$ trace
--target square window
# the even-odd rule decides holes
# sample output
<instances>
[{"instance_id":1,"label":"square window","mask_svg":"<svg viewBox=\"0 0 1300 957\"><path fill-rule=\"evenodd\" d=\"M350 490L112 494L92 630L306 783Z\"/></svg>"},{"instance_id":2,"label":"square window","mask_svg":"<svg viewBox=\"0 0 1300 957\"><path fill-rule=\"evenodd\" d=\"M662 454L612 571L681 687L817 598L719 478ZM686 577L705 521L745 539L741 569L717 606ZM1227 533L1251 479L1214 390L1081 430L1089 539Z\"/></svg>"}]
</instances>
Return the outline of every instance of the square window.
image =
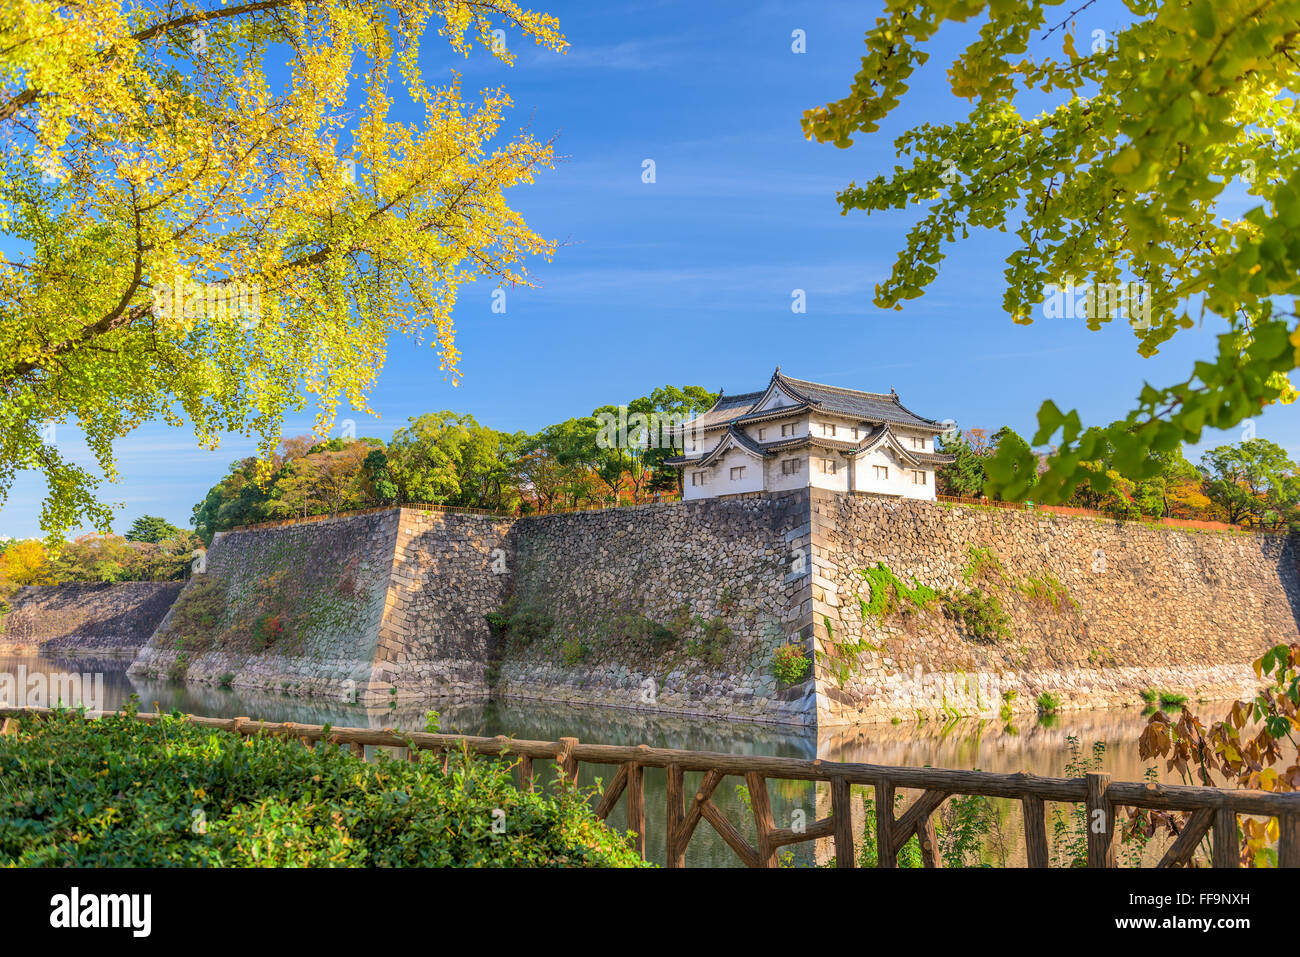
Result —
<instances>
[{"instance_id":1,"label":"square window","mask_svg":"<svg viewBox=\"0 0 1300 957\"><path fill-rule=\"evenodd\" d=\"M765 440L765 432L766 432L765 428L759 428L758 431L758 440L761 441Z\"/></svg>"},{"instance_id":2,"label":"square window","mask_svg":"<svg viewBox=\"0 0 1300 957\"><path fill-rule=\"evenodd\" d=\"M877 465L873 466L876 480L887 480L889 476L889 470L887 466Z\"/></svg>"},{"instance_id":3,"label":"square window","mask_svg":"<svg viewBox=\"0 0 1300 957\"><path fill-rule=\"evenodd\" d=\"M837 462L833 459L822 459L822 472L826 474L836 474L837 470Z\"/></svg>"},{"instance_id":4,"label":"square window","mask_svg":"<svg viewBox=\"0 0 1300 957\"><path fill-rule=\"evenodd\" d=\"M734 481L743 478L745 470L744 466L730 467L730 478Z\"/></svg>"},{"instance_id":5,"label":"square window","mask_svg":"<svg viewBox=\"0 0 1300 957\"><path fill-rule=\"evenodd\" d=\"M923 485L927 484L927 472L920 470L915 470L913 473L913 484L919 485Z\"/></svg>"},{"instance_id":6,"label":"square window","mask_svg":"<svg viewBox=\"0 0 1300 957\"><path fill-rule=\"evenodd\" d=\"M783 424L781 427L781 433L782 437L795 435L795 424Z\"/></svg>"},{"instance_id":7,"label":"square window","mask_svg":"<svg viewBox=\"0 0 1300 957\"><path fill-rule=\"evenodd\" d=\"M706 477L707 473L703 471L697 471L692 473L692 486L702 486L706 484Z\"/></svg>"},{"instance_id":8,"label":"square window","mask_svg":"<svg viewBox=\"0 0 1300 957\"><path fill-rule=\"evenodd\" d=\"M800 459L795 458L791 459L787 459L782 462L782 472L787 475L799 473L800 467Z\"/></svg>"}]
</instances>

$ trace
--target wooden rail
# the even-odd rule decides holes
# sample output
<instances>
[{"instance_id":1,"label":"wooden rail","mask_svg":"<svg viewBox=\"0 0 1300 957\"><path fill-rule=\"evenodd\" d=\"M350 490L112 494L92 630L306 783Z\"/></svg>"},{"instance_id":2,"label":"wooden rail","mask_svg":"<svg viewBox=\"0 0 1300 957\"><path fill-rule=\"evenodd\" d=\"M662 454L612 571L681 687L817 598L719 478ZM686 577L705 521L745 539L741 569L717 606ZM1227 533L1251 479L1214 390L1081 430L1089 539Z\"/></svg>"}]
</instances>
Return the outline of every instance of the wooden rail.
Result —
<instances>
[{"instance_id":1,"label":"wooden rail","mask_svg":"<svg viewBox=\"0 0 1300 957\"><path fill-rule=\"evenodd\" d=\"M663 498L657 501L635 502L620 501L610 504L599 504L520 511L511 511L411 502L347 509L245 524L232 527L229 531L259 530L313 523L339 518L347 518L401 509L407 509L446 514L471 515L512 520L622 508L632 508L640 505L659 504L677 504L681 499L673 498Z\"/></svg>"},{"instance_id":2,"label":"wooden rail","mask_svg":"<svg viewBox=\"0 0 1300 957\"><path fill-rule=\"evenodd\" d=\"M874 787L878 867L897 867L896 854L916 835L924 867L941 867L932 815L953 795L979 795L1017 800L1022 804L1029 867L1048 867L1049 855L1044 801L1086 805L1088 867L1116 867L1115 820L1120 806L1193 813L1157 867L1188 865L1201 841L1210 834L1214 868L1239 867L1238 814L1278 818L1280 836L1277 853L1279 867L1300 869L1300 794L1135 782L1114 782L1107 773L1091 772L1081 779L932 768L919 768L618 745L584 744L569 736L553 742L491 737L266 722L187 715L182 718L196 726L245 735L275 735L298 739L309 747L323 741L348 747L361 758L367 745L435 752L446 762L448 752L464 748L473 754L516 757L523 787L533 788L536 761L554 761L560 781L576 782L581 763L616 767L597 804L596 815L604 820L623 797L638 852L645 854L644 768L663 768L667 774L666 862L669 867L684 867L686 849L701 820L706 821L747 867L777 867L779 848L820 838L833 838L838 868L856 866L850 804L851 785ZM798 829L775 827L767 787L769 779L818 782L830 785L831 815ZM758 844L751 845L711 799L726 776L741 776L748 788ZM47 708L0 708L1 734L13 733L15 720L54 714ZM922 793L896 817L894 810L898 788L921 789ZM704 772L704 779L693 795L685 794L684 773ZM134 718L146 723L159 722L159 714L137 713Z\"/></svg>"},{"instance_id":3,"label":"wooden rail","mask_svg":"<svg viewBox=\"0 0 1300 957\"><path fill-rule=\"evenodd\" d=\"M1048 505L1003 501L984 498L945 495L939 494L934 498L938 504L973 506L977 507L1036 512L1072 517L1103 519L1107 521L1206 531L1222 531L1244 533L1286 535L1286 528L1275 529L1233 524L1217 521L1148 516L1126 517L1094 509L1080 507Z\"/></svg>"}]
</instances>

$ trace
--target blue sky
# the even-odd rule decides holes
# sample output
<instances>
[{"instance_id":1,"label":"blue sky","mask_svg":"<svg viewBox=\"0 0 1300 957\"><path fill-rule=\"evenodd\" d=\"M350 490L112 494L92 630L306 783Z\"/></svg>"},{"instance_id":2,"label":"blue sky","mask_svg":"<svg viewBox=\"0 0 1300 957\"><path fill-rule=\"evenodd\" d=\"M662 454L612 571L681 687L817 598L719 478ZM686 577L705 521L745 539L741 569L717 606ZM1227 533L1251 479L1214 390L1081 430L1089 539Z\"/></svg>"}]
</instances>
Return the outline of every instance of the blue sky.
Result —
<instances>
[{"instance_id":1,"label":"blue sky","mask_svg":"<svg viewBox=\"0 0 1300 957\"><path fill-rule=\"evenodd\" d=\"M776 364L794 376L870 390L897 389L906 405L923 415L992 430L1004 424L1030 435L1041 400L1079 409L1086 423L1105 423L1125 413L1145 378L1162 385L1186 377L1194 359L1212 354L1217 321L1179 335L1154 359L1138 358L1132 333L1120 322L1090 333L1079 320L1044 320L1018 327L1000 309L1003 262L1014 236L985 232L949 249L938 280L900 313L872 306L873 286L885 277L915 213L840 216L835 191L893 166L892 138L908 123L957 119L968 105L948 94L942 70L973 32L969 26L945 30L902 109L882 132L845 150L804 141L798 124L802 110L843 96L862 55L862 36L875 16L876 4L689 3L651 2L610 5L550 2L572 47L563 57L528 45L510 68L479 55L459 64L429 37L424 69L461 68L467 90L504 85L515 99L514 128L527 125L538 138L555 134L562 163L510 197L536 231L563 244L552 261L530 264L538 288L510 290L504 316L491 311L492 286L482 282L462 292L455 315L463 378L456 388L441 376L433 349L395 338L372 402L381 419L357 418L357 434L388 437L411 416L446 408L468 413L498 429L531 431L605 404L625 402L668 382L741 392L763 387ZM188 527L192 506L254 443L231 435L215 453L196 448L191 432L156 423L140 429L118 445L122 482L102 488L105 499L122 503L117 531L145 512ZM0 514L0 535L33 536L44 483L30 475L19 480ZM1300 410L1276 407L1256 420L1257 432L1300 456ZM1119 25L1118 16L1099 6L1080 14L1076 36ZM92 463L74 427L60 427L58 441L78 462ZM793 289L806 290L807 313L791 313ZM1242 437L1237 431L1207 436L1200 449ZM309 431L310 415L288 420L288 435ZM807 53L792 53L791 33L805 30ZM643 160L655 161L656 183L642 183Z\"/></svg>"}]
</instances>

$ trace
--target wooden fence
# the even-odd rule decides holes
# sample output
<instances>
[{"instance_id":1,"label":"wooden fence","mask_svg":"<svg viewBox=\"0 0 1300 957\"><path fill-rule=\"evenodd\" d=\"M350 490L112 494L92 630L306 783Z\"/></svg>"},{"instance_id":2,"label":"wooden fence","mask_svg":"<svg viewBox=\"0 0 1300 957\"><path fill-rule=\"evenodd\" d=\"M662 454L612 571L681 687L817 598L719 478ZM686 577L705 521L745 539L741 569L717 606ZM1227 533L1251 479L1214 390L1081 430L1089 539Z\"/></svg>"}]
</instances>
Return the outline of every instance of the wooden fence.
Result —
<instances>
[{"instance_id":1,"label":"wooden fence","mask_svg":"<svg viewBox=\"0 0 1300 957\"><path fill-rule=\"evenodd\" d=\"M1192 813L1157 867L1188 865L1201 841L1210 835L1213 867L1239 867L1238 814L1278 818L1278 866L1300 868L1300 794L1133 782L1114 782L1107 773L1090 773L1081 779L930 768L917 768L629 746L583 744L570 736L551 742L489 737L263 722L241 717L226 719L190 715L185 719L198 726L245 735L269 734L298 739L311 748L322 740L348 747L361 758L367 745L407 749L412 760L421 749L443 754L464 748L472 754L515 757L522 787L533 788L535 761L555 762L560 780L576 782L580 763L616 767L598 802L595 812L603 821L623 797L628 829L636 834L636 849L645 857L645 768L667 770L666 862L669 867L684 867L686 849L701 820L707 821L747 867L777 867L780 848L820 838L833 838L837 867L855 867L854 838L850 807L851 785L874 787L878 867L895 867L898 850L915 834L925 867L942 866L932 816L951 795L979 795L1016 800L1022 805L1028 866L1041 869L1050 863L1044 802L1084 803L1087 811L1087 864L1091 867L1116 867L1115 820L1120 806ZM830 786L831 814L800 829L775 827L767 785L768 779L825 783ZM749 792L758 843L751 845L711 799L726 776L742 776ZM12 733L14 720L51 714L50 709L0 708L4 733ZM898 817L894 814L896 792L905 787L923 791ZM692 796L685 793L684 773L704 772L704 780ZM158 722L158 714L136 714L138 721Z\"/></svg>"},{"instance_id":2,"label":"wooden fence","mask_svg":"<svg viewBox=\"0 0 1300 957\"><path fill-rule=\"evenodd\" d=\"M253 530L275 528L390 511L400 508L447 514L472 515L509 520L535 518L589 511L603 511L616 508L632 508L639 505L658 504L675 504L681 500L674 498L663 498L656 501L636 502L620 501L613 503L539 509L528 511L510 511L410 502L343 510L246 524L233 527L231 531Z\"/></svg>"},{"instance_id":3,"label":"wooden fence","mask_svg":"<svg viewBox=\"0 0 1300 957\"><path fill-rule=\"evenodd\" d=\"M1071 517L1093 518L1110 521L1200 530L1266 534L1286 534L1286 528L1270 529L1212 521L1149 516L1125 517L1102 511L1080 507L1047 505L1002 501L983 498L943 495L936 495L936 501L941 504L950 504L1023 511L1032 511Z\"/></svg>"}]
</instances>

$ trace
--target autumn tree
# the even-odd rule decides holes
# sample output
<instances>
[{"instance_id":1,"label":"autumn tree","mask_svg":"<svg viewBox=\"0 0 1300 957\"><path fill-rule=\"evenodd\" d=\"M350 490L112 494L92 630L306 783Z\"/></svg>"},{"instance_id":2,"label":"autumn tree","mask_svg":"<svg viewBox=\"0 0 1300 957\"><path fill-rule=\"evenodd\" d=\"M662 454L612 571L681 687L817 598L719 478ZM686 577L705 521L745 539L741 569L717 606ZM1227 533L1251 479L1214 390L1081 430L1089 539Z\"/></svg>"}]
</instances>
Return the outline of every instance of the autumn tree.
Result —
<instances>
[{"instance_id":1,"label":"autumn tree","mask_svg":"<svg viewBox=\"0 0 1300 957\"><path fill-rule=\"evenodd\" d=\"M1285 512L1294 507L1294 499L1289 496L1296 467L1282 447L1270 441L1258 438L1214 448L1202 455L1202 464L1208 474L1204 492L1230 523L1264 520L1266 512ZM1278 524L1281 520L1275 517L1269 524Z\"/></svg>"},{"instance_id":2,"label":"autumn tree","mask_svg":"<svg viewBox=\"0 0 1300 957\"><path fill-rule=\"evenodd\" d=\"M20 587L30 585L43 585L55 583L55 578L45 548L41 542L36 540L22 540L8 545L0 556L0 597L4 597Z\"/></svg>"},{"instance_id":3,"label":"autumn tree","mask_svg":"<svg viewBox=\"0 0 1300 957\"><path fill-rule=\"evenodd\" d=\"M1178 332L1196 325L1195 309L1218 317L1226 326L1215 351L1172 385L1143 385L1129 414L1106 427L1087 429L1076 410L1065 414L1050 400L1041 405L1033 445L1057 444L1032 492L1036 501L1064 503L1085 480L1098 493L1108 487L1108 474L1084 467L1109 447L1112 469L1136 482L1153 477L1161 466L1154 455L1199 440L1204 428L1228 428L1273 403L1295 399L1286 375L1300 363L1295 297L1300 288L1300 115L1293 92L1300 86L1300 0L1261 4L1248 0L1127 0L1128 20L1119 29L1075 40L1080 14L1093 4L1046 0L994 4L979 0L891 0L866 35L866 52L846 98L805 112L802 127L809 138L847 148L858 135L871 135L908 100L911 77L928 59L927 47L945 23L981 19L978 35L947 67L952 94L972 101L967 117L955 123L919 122L893 140L899 165L837 195L843 212L923 208L889 275L874 291L878 307L899 309L935 281L946 246L981 229L1011 230L1019 240L1005 262L1003 308L1016 323L1032 323L1053 290L1078 289L1077 312L1092 330L1120 318L1131 327L1139 354L1151 355ZM989 490L1024 498L1035 463L1033 450L1005 444L989 462ZM1237 183L1243 184L1254 206L1240 218L1224 218L1220 200Z\"/></svg>"},{"instance_id":4,"label":"autumn tree","mask_svg":"<svg viewBox=\"0 0 1300 957\"><path fill-rule=\"evenodd\" d=\"M82 522L107 530L112 513L96 494L102 480L116 481L114 442L148 419L191 425L201 446L215 447L223 430L256 435L263 459L276 449L284 414L315 402L322 435L342 400L362 411L394 332L431 341L445 374L458 375L451 310L467 282L527 283L526 258L553 250L506 202L505 192L552 163L551 144L502 132L509 96L495 89L468 100L455 73L440 85L429 82L421 63L425 35L440 35L458 57L478 48L511 63L513 37L562 50L556 20L500 0L289 0L60 4L39 0L11 0L0 14L0 220L7 253L0 265L0 502L21 470L40 470L48 486L40 524L53 534ZM99 475L69 460L56 439L63 422L84 429ZM390 115L401 94L415 107L414 121Z\"/></svg>"}]
</instances>

